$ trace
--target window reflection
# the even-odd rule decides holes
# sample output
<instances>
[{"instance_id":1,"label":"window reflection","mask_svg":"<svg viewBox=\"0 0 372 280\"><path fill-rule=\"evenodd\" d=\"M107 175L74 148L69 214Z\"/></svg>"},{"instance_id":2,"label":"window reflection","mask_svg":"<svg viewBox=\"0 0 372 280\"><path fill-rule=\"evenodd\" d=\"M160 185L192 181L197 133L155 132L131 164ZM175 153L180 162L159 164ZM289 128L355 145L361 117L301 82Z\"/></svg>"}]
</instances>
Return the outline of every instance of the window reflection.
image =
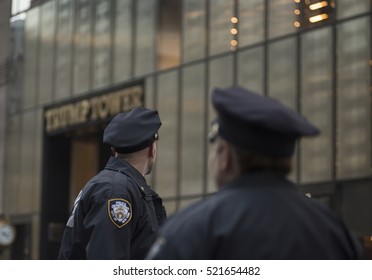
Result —
<instances>
[{"instance_id":1,"label":"window reflection","mask_svg":"<svg viewBox=\"0 0 372 280\"><path fill-rule=\"evenodd\" d=\"M184 69L182 85L183 83L182 102L182 132L181 173L181 195L196 194L202 194L204 187L204 163L205 125L203 119L204 119L205 101L205 64L198 64L198 65L190 67Z\"/></svg>"},{"instance_id":2,"label":"window reflection","mask_svg":"<svg viewBox=\"0 0 372 280\"><path fill-rule=\"evenodd\" d=\"M208 118L207 123L209 128L210 123L215 119L216 115L215 111L210 101L211 99L211 93L213 88L217 87L224 88L233 85L233 59L232 55L228 55L220 58L211 60L208 65L209 78L208 91ZM216 187L213 182L209 176L207 176L208 183L207 188L207 193L212 193L216 191ZM207 149L209 149L209 145L207 145Z\"/></svg>"},{"instance_id":3,"label":"window reflection","mask_svg":"<svg viewBox=\"0 0 372 280\"><path fill-rule=\"evenodd\" d=\"M128 79L132 76L133 57L132 52L133 36L132 38L133 33L132 32L133 28L132 23L132 0L123 0L119 1L116 1L115 14L114 48L114 62L114 82L119 82Z\"/></svg>"},{"instance_id":4,"label":"window reflection","mask_svg":"<svg viewBox=\"0 0 372 280\"><path fill-rule=\"evenodd\" d=\"M302 112L314 125L320 129L321 134L315 137L301 140L301 182L311 182L331 180L333 172L332 131L332 119L333 115L332 106L332 67L333 63L332 56L333 51L331 37L331 28L326 28L304 34L302 38L302 49L301 53L302 63L301 108Z\"/></svg>"},{"instance_id":5,"label":"window reflection","mask_svg":"<svg viewBox=\"0 0 372 280\"><path fill-rule=\"evenodd\" d=\"M38 81L40 86L39 89L39 104L44 104L52 100L53 96L53 71L50 70L53 69L55 46L54 39L55 35L56 15L55 11L56 6L55 1L50 1L41 6L41 14L40 39L39 46L41 54L39 64L39 70L40 72Z\"/></svg>"},{"instance_id":6,"label":"window reflection","mask_svg":"<svg viewBox=\"0 0 372 280\"><path fill-rule=\"evenodd\" d=\"M264 40L264 9L264 0L252 0L248 1L244 0L238 0L239 14L239 24L238 33L239 43L240 47L256 43Z\"/></svg>"},{"instance_id":7,"label":"window reflection","mask_svg":"<svg viewBox=\"0 0 372 280\"><path fill-rule=\"evenodd\" d=\"M102 87L108 85L111 79L110 74L110 69L111 61L110 57L111 53L111 8L109 0L96 0L95 26L94 45L93 74L93 84L94 88Z\"/></svg>"},{"instance_id":8,"label":"window reflection","mask_svg":"<svg viewBox=\"0 0 372 280\"><path fill-rule=\"evenodd\" d=\"M75 42L74 51L74 83L73 81L74 90L73 90L75 94L86 92L90 89L91 77L91 54L92 36L91 32L92 28L91 12L92 2L88 0L77 0L76 9L75 37L74 44Z\"/></svg>"},{"instance_id":9,"label":"window reflection","mask_svg":"<svg viewBox=\"0 0 372 280\"><path fill-rule=\"evenodd\" d=\"M164 69L176 66L180 63L180 43L181 21L181 1L168 0L164 0L159 2L160 7L159 22L157 33L157 69Z\"/></svg>"},{"instance_id":10,"label":"window reflection","mask_svg":"<svg viewBox=\"0 0 372 280\"><path fill-rule=\"evenodd\" d=\"M296 42L296 38L289 38L289 39L278 41L269 45L268 60L269 61L268 68L268 95L279 100L284 104L297 111L297 73ZM294 155L293 164L293 168L289 178L295 182L297 178L297 157Z\"/></svg>"},{"instance_id":11,"label":"window reflection","mask_svg":"<svg viewBox=\"0 0 372 280\"><path fill-rule=\"evenodd\" d=\"M210 12L209 19L210 17L209 27L210 31L209 36L209 54L212 55L230 50L230 44L231 38L230 29L231 23L230 19L234 16L233 11L233 6L234 2L232 1L219 0L209 1Z\"/></svg>"},{"instance_id":12,"label":"window reflection","mask_svg":"<svg viewBox=\"0 0 372 280\"><path fill-rule=\"evenodd\" d=\"M178 166L178 160L177 153L178 147L177 143L178 137L178 87L178 72L174 71L159 76L157 83L157 101L158 99L157 107L162 123L160 131L160 140L157 142L158 146L158 154L156 166L155 184L157 192L159 192L164 197L175 197L177 192Z\"/></svg>"},{"instance_id":13,"label":"window reflection","mask_svg":"<svg viewBox=\"0 0 372 280\"><path fill-rule=\"evenodd\" d=\"M238 84L249 89L258 93L263 94L264 76L264 51L263 47L259 47L250 49L243 51L238 54L238 61L237 59L238 67Z\"/></svg>"},{"instance_id":14,"label":"window reflection","mask_svg":"<svg viewBox=\"0 0 372 280\"><path fill-rule=\"evenodd\" d=\"M370 0L351 0L353 1L347 0L338 0L336 1L337 5L337 17L341 19L342 18L344 18L363 13L371 9L371 5L372 5Z\"/></svg>"},{"instance_id":15,"label":"window reflection","mask_svg":"<svg viewBox=\"0 0 372 280\"><path fill-rule=\"evenodd\" d=\"M268 33L270 38L276 37L291 33L296 31L296 26L295 28L294 22L298 19L294 13L295 8L296 9L297 5L294 0L269 0L268 13L269 17L268 22L268 26L269 28Z\"/></svg>"},{"instance_id":16,"label":"window reflection","mask_svg":"<svg viewBox=\"0 0 372 280\"><path fill-rule=\"evenodd\" d=\"M205 38L205 23L206 15L205 10L206 4L206 0L183 0L183 12L184 10L183 19L183 62L186 62L202 58L205 56L205 49L206 41L202 38Z\"/></svg>"},{"instance_id":17,"label":"window reflection","mask_svg":"<svg viewBox=\"0 0 372 280\"><path fill-rule=\"evenodd\" d=\"M371 45L370 36L370 22L368 18L362 18L362 19L350 21L339 25L337 31L339 60L338 64L337 113L337 149L338 153L337 158L337 178L343 178L370 175L371 153L371 105L370 90L371 78L369 61Z\"/></svg>"},{"instance_id":18,"label":"window reflection","mask_svg":"<svg viewBox=\"0 0 372 280\"><path fill-rule=\"evenodd\" d=\"M55 1L58 5L57 24L58 28L56 40L57 44L56 55L56 65L55 72L56 76L55 85L55 97L58 99L66 97L71 95L71 78L72 50L72 35L73 21L72 0L64 0L62 1Z\"/></svg>"},{"instance_id":19,"label":"window reflection","mask_svg":"<svg viewBox=\"0 0 372 280\"><path fill-rule=\"evenodd\" d=\"M135 30L136 34L135 49L135 76L139 76L155 71L155 51L154 47L156 36L155 38L156 14L154 11L156 10L156 0L136 0L136 8L137 12L136 17L136 25Z\"/></svg>"}]
</instances>

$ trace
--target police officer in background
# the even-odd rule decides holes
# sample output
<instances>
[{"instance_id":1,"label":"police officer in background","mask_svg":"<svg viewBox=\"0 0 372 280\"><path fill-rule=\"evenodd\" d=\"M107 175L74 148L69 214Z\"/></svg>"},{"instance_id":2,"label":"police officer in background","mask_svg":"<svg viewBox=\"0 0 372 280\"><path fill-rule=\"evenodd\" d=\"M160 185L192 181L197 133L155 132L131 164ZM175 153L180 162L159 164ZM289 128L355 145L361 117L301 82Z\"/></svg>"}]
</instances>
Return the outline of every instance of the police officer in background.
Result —
<instances>
[{"instance_id":1,"label":"police officer in background","mask_svg":"<svg viewBox=\"0 0 372 280\"><path fill-rule=\"evenodd\" d=\"M156 141L161 122L157 111L139 107L127 113L121 113L114 117L104 131L103 142L111 145L114 156L110 158L104 170L90 180L77 197L70 217L66 226L59 254L59 259L144 259L154 239L159 226L167 217L160 197L147 184L144 176L150 173L154 165L157 153Z\"/></svg>"},{"instance_id":2,"label":"police officer in background","mask_svg":"<svg viewBox=\"0 0 372 280\"><path fill-rule=\"evenodd\" d=\"M217 193L179 212L161 228L160 233L147 258L152 259L358 259L363 257L362 247L346 228L343 223L324 206L317 201L302 194L294 184L286 179L292 168L292 156L294 152L296 140L303 136L310 136L318 134L318 130L303 117L296 112L286 107L274 99L262 96L238 87L224 89L215 89L212 94L212 101L218 115L211 128L210 138L211 146L209 157L209 173L219 189Z\"/></svg>"}]
</instances>

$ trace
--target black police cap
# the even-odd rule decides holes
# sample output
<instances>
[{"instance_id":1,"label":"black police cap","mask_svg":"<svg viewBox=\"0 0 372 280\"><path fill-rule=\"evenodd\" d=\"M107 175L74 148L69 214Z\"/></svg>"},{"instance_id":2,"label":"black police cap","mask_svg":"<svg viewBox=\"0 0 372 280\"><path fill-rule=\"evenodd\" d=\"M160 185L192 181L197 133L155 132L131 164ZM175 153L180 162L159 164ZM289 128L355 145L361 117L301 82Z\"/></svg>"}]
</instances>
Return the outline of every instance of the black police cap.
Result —
<instances>
[{"instance_id":1,"label":"black police cap","mask_svg":"<svg viewBox=\"0 0 372 280\"><path fill-rule=\"evenodd\" d=\"M155 110L148 109L143 107L138 107L128 112L120 113L113 118L104 130L103 143L109 144L116 149L118 153L126 154L135 152L143 149L151 145L158 137L158 131L161 125L161 123L158 112Z\"/></svg>"},{"instance_id":2,"label":"black police cap","mask_svg":"<svg viewBox=\"0 0 372 280\"><path fill-rule=\"evenodd\" d=\"M244 149L260 153L264 155L275 157L288 157L292 155L294 151L296 140L304 136L310 136L319 134L319 130L301 115L273 98L260 95L240 87L231 87L224 89L214 89L212 93L212 102L217 112L218 116L215 122L212 126L212 135L219 135L235 146Z\"/></svg>"}]
</instances>

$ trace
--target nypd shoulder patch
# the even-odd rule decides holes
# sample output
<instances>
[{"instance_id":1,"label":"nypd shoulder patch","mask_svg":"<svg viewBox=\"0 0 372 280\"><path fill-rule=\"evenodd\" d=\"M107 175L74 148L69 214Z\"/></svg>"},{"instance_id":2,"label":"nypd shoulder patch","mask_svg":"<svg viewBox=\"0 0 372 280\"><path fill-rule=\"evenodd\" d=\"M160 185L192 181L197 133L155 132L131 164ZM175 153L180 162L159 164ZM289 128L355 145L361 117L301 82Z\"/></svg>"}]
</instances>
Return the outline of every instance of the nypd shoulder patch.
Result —
<instances>
[{"instance_id":1,"label":"nypd shoulder patch","mask_svg":"<svg viewBox=\"0 0 372 280\"><path fill-rule=\"evenodd\" d=\"M121 228L127 224L128 224L132 217L132 209L131 205L127 200L120 198L116 198L108 200L108 212L111 222L119 228Z\"/></svg>"}]
</instances>

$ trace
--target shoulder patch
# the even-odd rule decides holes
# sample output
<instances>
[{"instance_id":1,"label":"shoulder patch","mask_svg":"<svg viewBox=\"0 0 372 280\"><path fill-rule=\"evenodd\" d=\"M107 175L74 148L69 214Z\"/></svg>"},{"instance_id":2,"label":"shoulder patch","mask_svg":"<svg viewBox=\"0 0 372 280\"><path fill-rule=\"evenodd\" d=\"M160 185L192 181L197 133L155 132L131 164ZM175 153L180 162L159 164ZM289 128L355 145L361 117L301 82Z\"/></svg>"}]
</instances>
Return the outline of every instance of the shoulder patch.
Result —
<instances>
[{"instance_id":1,"label":"shoulder patch","mask_svg":"<svg viewBox=\"0 0 372 280\"><path fill-rule=\"evenodd\" d=\"M116 198L108 200L108 212L111 222L119 228L121 228L124 226L131 220L132 216L132 209L131 205L127 200L120 198Z\"/></svg>"}]
</instances>

